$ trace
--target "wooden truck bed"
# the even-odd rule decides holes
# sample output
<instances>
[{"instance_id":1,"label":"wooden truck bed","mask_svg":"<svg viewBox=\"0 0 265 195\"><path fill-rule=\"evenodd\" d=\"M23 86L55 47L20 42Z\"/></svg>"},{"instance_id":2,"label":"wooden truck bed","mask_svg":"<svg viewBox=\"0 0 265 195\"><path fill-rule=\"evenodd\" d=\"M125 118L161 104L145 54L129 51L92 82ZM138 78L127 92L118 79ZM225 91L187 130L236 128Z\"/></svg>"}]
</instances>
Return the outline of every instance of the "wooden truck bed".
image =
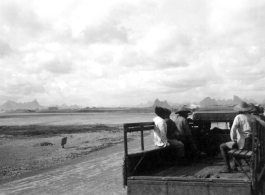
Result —
<instances>
[{"instance_id":1,"label":"wooden truck bed","mask_svg":"<svg viewBox=\"0 0 265 195\"><path fill-rule=\"evenodd\" d=\"M200 161L188 166L184 166L176 165L178 166L165 167L160 169L156 169L137 176L132 176L128 178L128 194L133 195L140 194L151 195L155 194L172 195L180 194L189 195L224 195L228 194L239 195L251 195L251 182L243 172L241 171L230 173L218 173L223 168L224 164L221 158L210 159L201 159ZM244 164L243 168L248 173L250 173L250 169Z\"/></svg>"},{"instance_id":2,"label":"wooden truck bed","mask_svg":"<svg viewBox=\"0 0 265 195\"><path fill-rule=\"evenodd\" d=\"M124 186L127 186L127 191L128 195L136 195L140 194L149 195L159 194L164 195L263 195L265 191L265 182L264 178L265 172L265 127L259 122L253 127L252 144L251 168L243 161L243 169L247 174L240 170L238 172L226 173L219 173L224 166L224 162L221 156L218 152L220 144L231 140L227 129L209 129L212 122L226 122L231 124L236 113L225 113L217 112L215 113L197 113L197 121L191 121L190 123L193 135L200 145L199 149L201 157L195 162L188 166L182 166L177 164L176 149L168 147L150 150L146 150L144 138L144 132L149 131L154 129L154 122L138 123L130 123L124 124L124 159L123 170ZM128 152L127 134L133 132L141 132L141 151L136 153ZM204 140L208 140L205 145L201 144ZM203 120L206 116L206 121Z\"/></svg>"},{"instance_id":3,"label":"wooden truck bed","mask_svg":"<svg viewBox=\"0 0 265 195\"><path fill-rule=\"evenodd\" d=\"M215 158L207 161L203 159L198 162L192 164L188 166L183 166L179 165L165 168L160 170L156 170L148 176L172 177L191 178L201 178L218 179L216 178L223 179L231 179L242 180L246 180L248 179L246 175L241 171L235 171L231 173L219 173L222 168L223 168L224 164L223 160L219 158ZM250 174L250 169L247 165L243 163L243 167L245 171L249 174Z\"/></svg>"}]
</instances>

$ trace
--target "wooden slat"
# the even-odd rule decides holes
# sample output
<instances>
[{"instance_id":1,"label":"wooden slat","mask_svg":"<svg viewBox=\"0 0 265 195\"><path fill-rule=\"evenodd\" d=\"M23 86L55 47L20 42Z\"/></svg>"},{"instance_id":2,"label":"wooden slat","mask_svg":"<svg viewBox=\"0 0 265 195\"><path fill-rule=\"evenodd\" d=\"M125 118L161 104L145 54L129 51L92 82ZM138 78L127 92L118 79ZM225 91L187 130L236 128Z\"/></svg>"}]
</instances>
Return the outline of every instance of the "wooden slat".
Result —
<instances>
[{"instance_id":1,"label":"wooden slat","mask_svg":"<svg viewBox=\"0 0 265 195\"><path fill-rule=\"evenodd\" d=\"M243 150L239 150L241 149L238 150L233 153L234 156L238 156Z\"/></svg>"},{"instance_id":2,"label":"wooden slat","mask_svg":"<svg viewBox=\"0 0 265 195\"><path fill-rule=\"evenodd\" d=\"M140 156L144 154L152 153L164 150L173 149L169 147L163 147L161 148L156 148L149 150L140 151L135 153L131 153L130 156L138 156L139 155Z\"/></svg>"},{"instance_id":3,"label":"wooden slat","mask_svg":"<svg viewBox=\"0 0 265 195\"><path fill-rule=\"evenodd\" d=\"M124 128L131 127L143 126L147 126L154 125L154 122L143 122L141 123L125 123L123 124Z\"/></svg>"},{"instance_id":4,"label":"wooden slat","mask_svg":"<svg viewBox=\"0 0 265 195\"><path fill-rule=\"evenodd\" d=\"M126 131L129 132L134 132L141 131L144 130L142 131L153 130L154 128L154 126L146 126L140 127L142 126L139 126L135 127L127 127Z\"/></svg>"},{"instance_id":5,"label":"wooden slat","mask_svg":"<svg viewBox=\"0 0 265 195\"><path fill-rule=\"evenodd\" d=\"M245 157L245 155L250 151L246 150L243 150L240 154L239 156L241 157Z\"/></svg>"},{"instance_id":6,"label":"wooden slat","mask_svg":"<svg viewBox=\"0 0 265 195\"><path fill-rule=\"evenodd\" d=\"M232 155L233 153L237 151L237 149L233 149L229 151L228 154Z\"/></svg>"},{"instance_id":7,"label":"wooden slat","mask_svg":"<svg viewBox=\"0 0 265 195\"><path fill-rule=\"evenodd\" d=\"M253 152L254 151L250 151L244 156L250 158L252 156Z\"/></svg>"}]
</instances>

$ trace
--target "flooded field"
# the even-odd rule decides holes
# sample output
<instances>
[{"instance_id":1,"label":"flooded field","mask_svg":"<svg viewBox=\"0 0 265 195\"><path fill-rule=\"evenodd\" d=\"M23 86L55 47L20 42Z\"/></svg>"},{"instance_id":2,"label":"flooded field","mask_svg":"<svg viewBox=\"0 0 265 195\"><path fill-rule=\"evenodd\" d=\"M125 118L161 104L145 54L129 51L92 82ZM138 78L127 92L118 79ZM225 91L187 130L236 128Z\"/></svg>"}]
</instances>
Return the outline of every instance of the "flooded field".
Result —
<instances>
[{"instance_id":1,"label":"flooded field","mask_svg":"<svg viewBox=\"0 0 265 195\"><path fill-rule=\"evenodd\" d=\"M118 124L138 122L151 122L154 117L155 117L155 113L114 113L109 112L107 113L13 113L0 113L0 126L28 125L76 125L97 124Z\"/></svg>"}]
</instances>

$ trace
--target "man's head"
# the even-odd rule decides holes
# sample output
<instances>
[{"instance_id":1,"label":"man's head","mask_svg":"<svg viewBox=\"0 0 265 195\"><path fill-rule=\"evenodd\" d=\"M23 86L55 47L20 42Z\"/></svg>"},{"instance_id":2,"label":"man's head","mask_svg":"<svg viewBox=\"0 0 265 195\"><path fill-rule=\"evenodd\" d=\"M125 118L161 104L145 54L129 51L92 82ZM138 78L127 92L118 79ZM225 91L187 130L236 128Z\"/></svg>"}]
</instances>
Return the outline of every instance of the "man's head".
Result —
<instances>
[{"instance_id":1,"label":"man's head","mask_svg":"<svg viewBox=\"0 0 265 195\"><path fill-rule=\"evenodd\" d=\"M171 111L169 109L161 107L156 106L155 108L155 112L157 115L158 116L164 119L166 118L170 118L169 117L171 113Z\"/></svg>"},{"instance_id":2,"label":"man's head","mask_svg":"<svg viewBox=\"0 0 265 195\"><path fill-rule=\"evenodd\" d=\"M165 111L163 107L159 107L157 106L156 105L155 110L156 115L164 119L165 117Z\"/></svg>"},{"instance_id":3,"label":"man's head","mask_svg":"<svg viewBox=\"0 0 265 195\"><path fill-rule=\"evenodd\" d=\"M170 110L166 108L164 108L165 116L165 118L170 118L171 110Z\"/></svg>"},{"instance_id":4,"label":"man's head","mask_svg":"<svg viewBox=\"0 0 265 195\"><path fill-rule=\"evenodd\" d=\"M262 113L262 108L258 106L253 106L253 108L250 112L255 115L260 115L258 114Z\"/></svg>"},{"instance_id":5,"label":"man's head","mask_svg":"<svg viewBox=\"0 0 265 195\"><path fill-rule=\"evenodd\" d=\"M254 105L250 104L246 104L248 103L241 101L243 102L238 103L240 104L235 105L233 109L236 111L240 112L241 113L249 113L254 109Z\"/></svg>"},{"instance_id":6,"label":"man's head","mask_svg":"<svg viewBox=\"0 0 265 195\"><path fill-rule=\"evenodd\" d=\"M191 113L190 109L189 109L185 107L180 107L175 113L180 115L181 116L185 117L186 119L188 117L189 113Z\"/></svg>"}]
</instances>

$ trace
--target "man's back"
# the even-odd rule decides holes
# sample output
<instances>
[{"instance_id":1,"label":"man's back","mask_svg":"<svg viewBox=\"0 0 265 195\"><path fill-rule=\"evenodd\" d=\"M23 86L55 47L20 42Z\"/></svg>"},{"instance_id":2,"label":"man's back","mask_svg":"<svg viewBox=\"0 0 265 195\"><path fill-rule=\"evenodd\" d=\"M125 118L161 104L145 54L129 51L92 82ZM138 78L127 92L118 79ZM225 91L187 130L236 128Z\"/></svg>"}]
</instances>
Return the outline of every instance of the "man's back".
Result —
<instances>
[{"instance_id":1,"label":"man's back","mask_svg":"<svg viewBox=\"0 0 265 195\"><path fill-rule=\"evenodd\" d=\"M251 114L247 113L241 113L243 114L238 114L235 118L232 125L230 135L232 140L236 140L240 149L241 149L244 147L245 143L245 138L249 137L252 133L253 129L254 124L255 126L256 119Z\"/></svg>"},{"instance_id":2,"label":"man's back","mask_svg":"<svg viewBox=\"0 0 265 195\"><path fill-rule=\"evenodd\" d=\"M174 115L172 119L173 119L174 123L175 123L177 128L179 131L181 135L186 135L184 136L191 135L191 132L189 128L187 120L182 116L178 114L177 114L175 115Z\"/></svg>"},{"instance_id":3,"label":"man's back","mask_svg":"<svg viewBox=\"0 0 265 195\"><path fill-rule=\"evenodd\" d=\"M171 140L176 139L177 139L177 137L179 133L179 131L176 125L173 120L169 119L171 118L166 118L165 120L167 127L167 138Z\"/></svg>"}]
</instances>

